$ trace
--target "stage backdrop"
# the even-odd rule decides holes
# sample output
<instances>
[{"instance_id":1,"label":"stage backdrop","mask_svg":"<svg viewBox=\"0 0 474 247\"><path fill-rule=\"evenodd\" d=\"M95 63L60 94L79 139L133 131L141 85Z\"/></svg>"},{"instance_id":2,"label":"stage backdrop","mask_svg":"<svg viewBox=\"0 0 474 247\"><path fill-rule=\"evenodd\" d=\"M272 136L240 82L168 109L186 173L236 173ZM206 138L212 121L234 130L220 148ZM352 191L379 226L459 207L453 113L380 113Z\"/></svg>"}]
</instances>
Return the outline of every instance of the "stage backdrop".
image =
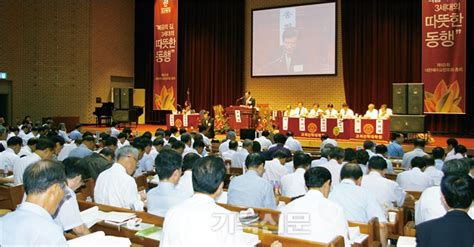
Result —
<instances>
[{"instance_id":1,"label":"stage backdrop","mask_svg":"<svg viewBox=\"0 0 474 247\"><path fill-rule=\"evenodd\" d=\"M197 112L201 109L206 109L212 112L212 106L219 104L226 106L235 103L236 99L242 96L243 89L242 78L244 47L244 12L245 2L241 0L179 0L178 34L179 38L178 44L179 54L178 63L177 94L174 95L178 104L183 105L186 98L186 92L189 87L192 106ZM153 91L154 39L153 35L154 13L154 0L135 1L135 88L146 88L146 123L164 124L167 111L152 110L155 104Z\"/></svg>"},{"instance_id":2,"label":"stage backdrop","mask_svg":"<svg viewBox=\"0 0 474 247\"><path fill-rule=\"evenodd\" d=\"M422 50L422 15L422 1L404 0L370 0L364 1L342 0L342 25L344 82L347 102L355 112L363 112L367 109L367 105L372 102L378 105L385 103L391 104L391 85L395 82L422 82L421 54ZM437 133L454 134L474 134L474 98L472 94L474 90L474 70L466 69L466 97L466 114L428 114L426 118L426 129ZM474 33L472 29L474 25L473 18L462 19L466 26L466 44L472 44L474 40ZM472 68L474 64L474 46L466 46L466 68ZM472 16L474 9L473 1L463 1L467 4L466 9L466 16Z\"/></svg>"},{"instance_id":3,"label":"stage backdrop","mask_svg":"<svg viewBox=\"0 0 474 247\"><path fill-rule=\"evenodd\" d=\"M466 48L466 0L440 0L436 1L428 0L422 0L422 81L425 85L425 97L424 101L425 113L456 114L464 114L466 111Z\"/></svg>"},{"instance_id":4,"label":"stage backdrop","mask_svg":"<svg viewBox=\"0 0 474 247\"><path fill-rule=\"evenodd\" d=\"M154 65L153 110L176 110L177 81L178 59L177 53L178 51L177 43L178 33L178 0L155 0L154 37Z\"/></svg>"}]
</instances>

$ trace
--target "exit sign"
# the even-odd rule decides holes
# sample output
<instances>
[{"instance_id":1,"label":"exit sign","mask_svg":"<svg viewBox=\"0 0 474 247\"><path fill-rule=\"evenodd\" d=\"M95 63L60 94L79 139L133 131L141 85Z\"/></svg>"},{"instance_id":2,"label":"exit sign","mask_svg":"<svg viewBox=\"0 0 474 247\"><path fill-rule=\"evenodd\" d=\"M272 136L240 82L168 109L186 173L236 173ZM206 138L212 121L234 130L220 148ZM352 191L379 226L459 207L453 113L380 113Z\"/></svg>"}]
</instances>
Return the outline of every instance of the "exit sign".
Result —
<instances>
[{"instance_id":1,"label":"exit sign","mask_svg":"<svg viewBox=\"0 0 474 247\"><path fill-rule=\"evenodd\" d=\"M0 71L0 79L7 79L7 72L4 72Z\"/></svg>"}]
</instances>

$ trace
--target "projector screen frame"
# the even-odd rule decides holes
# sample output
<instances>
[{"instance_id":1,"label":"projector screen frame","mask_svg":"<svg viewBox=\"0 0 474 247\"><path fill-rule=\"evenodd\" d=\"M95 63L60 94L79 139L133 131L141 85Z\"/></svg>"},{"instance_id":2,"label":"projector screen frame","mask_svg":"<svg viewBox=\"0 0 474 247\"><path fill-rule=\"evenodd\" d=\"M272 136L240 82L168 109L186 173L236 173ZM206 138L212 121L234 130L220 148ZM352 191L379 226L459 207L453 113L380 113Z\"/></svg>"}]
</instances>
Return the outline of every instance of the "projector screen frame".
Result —
<instances>
[{"instance_id":1,"label":"projector screen frame","mask_svg":"<svg viewBox=\"0 0 474 247\"><path fill-rule=\"evenodd\" d=\"M251 78L268 77L291 77L312 76L310 77L318 76L316 77L323 76L338 76L337 64L338 66L338 24L337 20L338 20L337 12L338 4L336 0L322 0L318 1L298 4L294 4L274 6L270 7L254 8L251 9L251 29L250 38L251 36L250 43L250 65L251 63L250 70L250 74ZM254 12L263 10L278 9L280 8L295 7L320 4L325 4L328 3L334 3L335 5L334 14L335 22L334 32L335 30L334 51L334 73L320 74L290 74L268 75L254 75L253 64L253 59L254 53L253 45L254 21Z\"/></svg>"}]
</instances>

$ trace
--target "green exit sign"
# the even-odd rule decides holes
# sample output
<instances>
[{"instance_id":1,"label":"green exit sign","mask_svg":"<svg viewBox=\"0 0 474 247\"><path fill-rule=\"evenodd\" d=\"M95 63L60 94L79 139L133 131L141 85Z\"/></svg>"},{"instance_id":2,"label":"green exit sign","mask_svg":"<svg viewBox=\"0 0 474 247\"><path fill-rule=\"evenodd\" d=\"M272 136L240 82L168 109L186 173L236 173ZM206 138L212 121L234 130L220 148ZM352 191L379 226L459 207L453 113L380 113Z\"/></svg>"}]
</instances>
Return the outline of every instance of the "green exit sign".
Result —
<instances>
[{"instance_id":1,"label":"green exit sign","mask_svg":"<svg viewBox=\"0 0 474 247\"><path fill-rule=\"evenodd\" d=\"M0 79L7 79L7 72L0 71Z\"/></svg>"}]
</instances>

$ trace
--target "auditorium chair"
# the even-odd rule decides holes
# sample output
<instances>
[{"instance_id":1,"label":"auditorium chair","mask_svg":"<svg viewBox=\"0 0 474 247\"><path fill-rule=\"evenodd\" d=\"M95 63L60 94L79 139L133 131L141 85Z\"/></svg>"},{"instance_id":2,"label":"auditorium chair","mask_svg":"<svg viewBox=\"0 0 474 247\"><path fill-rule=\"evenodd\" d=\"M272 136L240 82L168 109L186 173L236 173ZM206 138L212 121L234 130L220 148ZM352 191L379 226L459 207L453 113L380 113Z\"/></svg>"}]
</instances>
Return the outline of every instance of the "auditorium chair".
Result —
<instances>
[{"instance_id":1,"label":"auditorium chair","mask_svg":"<svg viewBox=\"0 0 474 247\"><path fill-rule=\"evenodd\" d=\"M359 231L363 234L367 234L368 236L367 243L368 241L368 246L372 247L373 246L381 246L379 230L379 223L377 218L373 218L367 223L359 223L361 222L348 221L349 227L359 227Z\"/></svg>"},{"instance_id":2,"label":"auditorium chair","mask_svg":"<svg viewBox=\"0 0 474 247\"><path fill-rule=\"evenodd\" d=\"M17 205L21 204L24 194L24 188L22 184L21 185L13 186L14 187L6 186L0 186L0 209L8 209L14 211L17 207Z\"/></svg>"},{"instance_id":3,"label":"auditorium chair","mask_svg":"<svg viewBox=\"0 0 474 247\"><path fill-rule=\"evenodd\" d=\"M299 247L344 247L344 239L341 235L337 237L329 243L322 243L311 241L305 240L289 237L280 236L275 234L270 234L262 233L264 234L259 234L259 238L261 242L258 246L261 247L270 247L273 242L278 241L284 246Z\"/></svg>"}]
</instances>

